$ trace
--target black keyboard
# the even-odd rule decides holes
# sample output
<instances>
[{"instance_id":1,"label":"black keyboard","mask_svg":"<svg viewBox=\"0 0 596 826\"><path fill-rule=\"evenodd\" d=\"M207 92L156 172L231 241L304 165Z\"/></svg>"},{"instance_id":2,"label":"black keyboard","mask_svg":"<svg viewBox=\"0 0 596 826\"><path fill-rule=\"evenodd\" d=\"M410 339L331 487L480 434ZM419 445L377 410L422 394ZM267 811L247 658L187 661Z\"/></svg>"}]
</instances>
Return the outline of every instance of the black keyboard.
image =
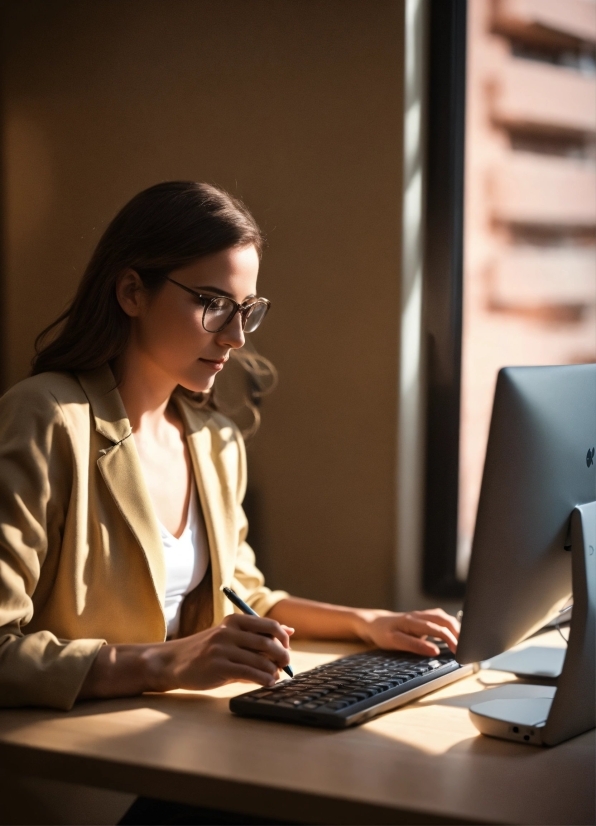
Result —
<instances>
[{"instance_id":1,"label":"black keyboard","mask_svg":"<svg viewBox=\"0 0 596 826\"><path fill-rule=\"evenodd\" d=\"M236 697L230 701L230 710L237 714L333 728L341 728L359 723L404 704L468 674L472 671L472 666L460 666L450 652L442 652L435 657L424 657L398 652L372 650L348 656L299 674L293 679L282 680L271 688L260 688Z\"/></svg>"}]
</instances>

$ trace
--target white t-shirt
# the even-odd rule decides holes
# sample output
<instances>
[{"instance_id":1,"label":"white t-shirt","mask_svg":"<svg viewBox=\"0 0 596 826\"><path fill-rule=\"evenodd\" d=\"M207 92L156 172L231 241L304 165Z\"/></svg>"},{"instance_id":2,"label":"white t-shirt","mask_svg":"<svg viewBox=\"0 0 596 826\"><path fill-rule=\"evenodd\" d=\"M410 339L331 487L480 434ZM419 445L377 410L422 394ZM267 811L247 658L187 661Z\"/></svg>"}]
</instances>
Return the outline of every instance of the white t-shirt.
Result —
<instances>
[{"instance_id":1,"label":"white t-shirt","mask_svg":"<svg viewBox=\"0 0 596 826\"><path fill-rule=\"evenodd\" d=\"M186 527L180 537L176 538L158 521L164 551L166 572L165 614L167 625L167 635L171 636L177 633L179 628L181 607L184 596L196 587L204 577L209 563L208 544L204 522L195 485L193 484Z\"/></svg>"}]
</instances>

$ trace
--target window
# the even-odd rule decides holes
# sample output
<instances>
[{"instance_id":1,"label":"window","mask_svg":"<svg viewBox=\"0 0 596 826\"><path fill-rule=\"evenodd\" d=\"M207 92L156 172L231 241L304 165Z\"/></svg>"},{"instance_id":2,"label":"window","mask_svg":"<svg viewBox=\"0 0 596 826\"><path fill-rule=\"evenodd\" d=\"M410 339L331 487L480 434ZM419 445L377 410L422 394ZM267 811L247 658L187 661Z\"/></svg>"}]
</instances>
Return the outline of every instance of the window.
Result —
<instances>
[{"instance_id":1,"label":"window","mask_svg":"<svg viewBox=\"0 0 596 826\"><path fill-rule=\"evenodd\" d=\"M431 0L429 47L428 201L426 237L427 435L424 585L427 592L442 599L462 596L469 559L497 370L503 365L572 363L596 361L596 0Z\"/></svg>"}]
</instances>

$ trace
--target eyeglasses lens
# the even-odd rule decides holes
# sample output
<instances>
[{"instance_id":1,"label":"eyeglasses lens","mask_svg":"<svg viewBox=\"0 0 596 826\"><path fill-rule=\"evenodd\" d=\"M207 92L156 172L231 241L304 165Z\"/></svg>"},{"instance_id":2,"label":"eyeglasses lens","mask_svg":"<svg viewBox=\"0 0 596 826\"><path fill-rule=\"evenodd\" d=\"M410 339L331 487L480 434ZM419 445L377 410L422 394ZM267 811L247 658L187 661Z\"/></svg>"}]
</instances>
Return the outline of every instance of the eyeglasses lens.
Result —
<instances>
[{"instance_id":1,"label":"eyeglasses lens","mask_svg":"<svg viewBox=\"0 0 596 826\"><path fill-rule=\"evenodd\" d=\"M226 298L222 297L211 300L204 313L203 322L205 329L210 332L217 332L223 328L234 311L235 306L233 302Z\"/></svg>"},{"instance_id":2,"label":"eyeglasses lens","mask_svg":"<svg viewBox=\"0 0 596 826\"><path fill-rule=\"evenodd\" d=\"M268 305L263 302L256 302L249 307L247 312L245 315L245 332L248 333L252 332L257 329L267 313Z\"/></svg>"},{"instance_id":3,"label":"eyeglasses lens","mask_svg":"<svg viewBox=\"0 0 596 826\"><path fill-rule=\"evenodd\" d=\"M209 332L218 332L222 330L231 319L234 314L236 306L234 302L224 297L212 299L208 305L204 313L203 322L205 329ZM268 308L268 304L261 301L256 301L247 307L243 314L244 320L244 329L245 333L253 332L260 324L266 315Z\"/></svg>"}]
</instances>

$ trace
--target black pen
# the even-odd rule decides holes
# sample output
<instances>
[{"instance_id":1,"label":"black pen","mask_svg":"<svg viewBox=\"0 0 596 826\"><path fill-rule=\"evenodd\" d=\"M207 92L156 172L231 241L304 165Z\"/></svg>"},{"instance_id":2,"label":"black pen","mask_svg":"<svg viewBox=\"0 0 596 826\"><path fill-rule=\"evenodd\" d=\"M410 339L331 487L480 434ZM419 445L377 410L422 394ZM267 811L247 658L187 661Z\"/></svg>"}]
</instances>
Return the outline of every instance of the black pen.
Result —
<instances>
[{"instance_id":1,"label":"black pen","mask_svg":"<svg viewBox=\"0 0 596 826\"><path fill-rule=\"evenodd\" d=\"M239 609L245 614L258 617L259 615L249 606L231 589L227 587L223 587L222 590L228 599ZM283 671L291 677L294 678L294 674L290 665L283 667Z\"/></svg>"}]
</instances>

